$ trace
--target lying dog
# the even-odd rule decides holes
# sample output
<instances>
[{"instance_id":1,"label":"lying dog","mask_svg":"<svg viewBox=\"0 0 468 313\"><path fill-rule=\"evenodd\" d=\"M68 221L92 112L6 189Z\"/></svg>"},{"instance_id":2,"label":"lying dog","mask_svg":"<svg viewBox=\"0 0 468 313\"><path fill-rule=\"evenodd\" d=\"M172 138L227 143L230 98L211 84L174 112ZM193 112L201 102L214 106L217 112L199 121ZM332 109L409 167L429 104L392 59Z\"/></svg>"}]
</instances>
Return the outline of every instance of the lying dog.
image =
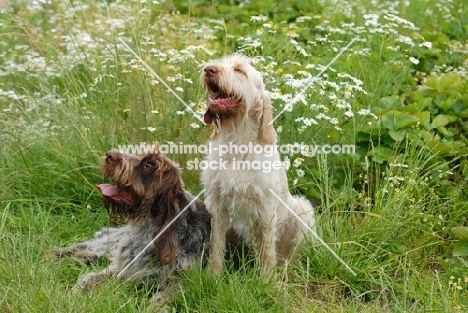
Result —
<instances>
[{"instance_id":1,"label":"lying dog","mask_svg":"<svg viewBox=\"0 0 468 313\"><path fill-rule=\"evenodd\" d=\"M159 153L140 155L132 155L113 150L108 152L101 162L101 169L105 177L110 178L113 184L104 184L98 185L111 216L128 219L127 225L117 228L104 228L96 234L95 238L69 247L56 249L55 254L61 256L74 256L88 263L102 257L110 258L110 265L102 271L88 274L78 280L77 285L85 290L104 281L110 277L120 273L123 279L142 282L164 286L175 272L188 269L195 263L199 262L202 266L206 265L210 245L211 217L203 203L197 200L184 188L180 170L172 161ZM146 250L126 269L127 265L187 206L187 210L164 231L151 247Z\"/></svg>"}]
</instances>

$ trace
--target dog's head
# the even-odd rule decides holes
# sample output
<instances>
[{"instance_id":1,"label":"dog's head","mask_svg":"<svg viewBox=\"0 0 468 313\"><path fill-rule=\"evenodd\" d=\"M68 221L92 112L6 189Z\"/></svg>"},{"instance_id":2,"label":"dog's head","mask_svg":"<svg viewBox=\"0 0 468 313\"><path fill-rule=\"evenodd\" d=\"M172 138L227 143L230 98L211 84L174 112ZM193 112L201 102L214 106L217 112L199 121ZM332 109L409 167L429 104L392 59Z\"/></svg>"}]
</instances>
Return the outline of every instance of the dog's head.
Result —
<instances>
[{"instance_id":1,"label":"dog's head","mask_svg":"<svg viewBox=\"0 0 468 313\"><path fill-rule=\"evenodd\" d=\"M259 129L259 136L261 141L266 144L274 144L276 138L276 134L273 127L270 123L272 119L272 107L270 98L265 88L261 74L251 66L247 57L235 53L234 55L210 62L205 65L200 77L206 93L209 98L204 118L205 123L210 124L214 122L217 128L226 127L236 127L236 121L240 121L253 118Z\"/></svg>"},{"instance_id":2,"label":"dog's head","mask_svg":"<svg viewBox=\"0 0 468 313\"><path fill-rule=\"evenodd\" d=\"M112 217L125 218L132 223L143 223L149 218L157 233L180 212L181 203L187 202L179 168L168 158L158 153L153 153L137 155L126 154L116 150L111 150L101 160L101 170L106 178L110 178L113 184L101 184L97 186L101 193L109 213ZM178 247L177 220L163 233L155 243L157 256L161 264L169 264L174 261Z\"/></svg>"}]
</instances>

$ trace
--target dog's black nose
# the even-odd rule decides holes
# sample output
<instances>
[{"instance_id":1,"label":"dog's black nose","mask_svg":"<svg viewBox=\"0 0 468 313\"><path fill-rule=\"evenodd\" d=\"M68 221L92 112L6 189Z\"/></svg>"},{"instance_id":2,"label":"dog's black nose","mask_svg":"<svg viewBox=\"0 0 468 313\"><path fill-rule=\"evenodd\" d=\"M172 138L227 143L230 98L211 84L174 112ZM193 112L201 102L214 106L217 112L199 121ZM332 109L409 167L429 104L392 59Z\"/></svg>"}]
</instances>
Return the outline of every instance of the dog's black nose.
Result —
<instances>
[{"instance_id":1,"label":"dog's black nose","mask_svg":"<svg viewBox=\"0 0 468 313\"><path fill-rule=\"evenodd\" d=\"M107 163L116 162L120 161L122 158L122 156L120 152L116 150L111 150L106 153L106 161Z\"/></svg>"},{"instance_id":2,"label":"dog's black nose","mask_svg":"<svg viewBox=\"0 0 468 313\"><path fill-rule=\"evenodd\" d=\"M208 66L206 67L205 67L204 71L206 76L213 76L217 74L218 72L218 68L214 66Z\"/></svg>"}]
</instances>

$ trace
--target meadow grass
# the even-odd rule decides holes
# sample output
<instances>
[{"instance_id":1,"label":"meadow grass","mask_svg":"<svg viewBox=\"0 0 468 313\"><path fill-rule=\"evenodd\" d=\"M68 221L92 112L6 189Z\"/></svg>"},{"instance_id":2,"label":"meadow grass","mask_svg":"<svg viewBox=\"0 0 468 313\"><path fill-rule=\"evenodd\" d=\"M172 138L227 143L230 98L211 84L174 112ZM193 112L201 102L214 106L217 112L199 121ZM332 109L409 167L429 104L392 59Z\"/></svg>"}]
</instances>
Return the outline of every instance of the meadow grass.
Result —
<instances>
[{"instance_id":1,"label":"meadow grass","mask_svg":"<svg viewBox=\"0 0 468 313\"><path fill-rule=\"evenodd\" d=\"M290 144L297 153L283 155L293 193L304 194L316 204L318 234L358 275L351 274L322 244L309 242L300 248L296 259L266 277L247 256L237 268L230 262L221 276L197 268L184 273L168 306L176 312L468 312L468 259L452 255L453 234L449 230L455 226L466 226L468 210L468 170L466 132L468 128L468 84L467 80L468 12L463 1L440 2L411 0L406 2L368 1L286 1L283 7L275 1L242 2L128 1L12 1L0 11L1 39L0 62L0 294L1 312L137 312L147 310L153 292L149 286L139 286L114 279L85 294L71 290L79 276L92 270L74 259L56 259L47 253L54 247L68 245L88 238L110 222L95 185L104 181L99 171L100 158L108 150L125 144L166 143L206 144L212 129L200 122L206 101L198 78L203 62L238 51L251 57L271 93L276 114L287 108L275 122L281 144ZM357 150L352 155L313 154L301 144L354 144ZM120 37L197 113L195 118L121 42ZM195 194L202 190L197 170L185 170L182 175L187 188ZM204 158L202 154L168 154L184 168L188 160ZM318 73L352 40L356 40L319 78ZM438 85L424 95L419 86L430 83L430 76ZM103 268L105 261L92 267Z\"/></svg>"}]
</instances>

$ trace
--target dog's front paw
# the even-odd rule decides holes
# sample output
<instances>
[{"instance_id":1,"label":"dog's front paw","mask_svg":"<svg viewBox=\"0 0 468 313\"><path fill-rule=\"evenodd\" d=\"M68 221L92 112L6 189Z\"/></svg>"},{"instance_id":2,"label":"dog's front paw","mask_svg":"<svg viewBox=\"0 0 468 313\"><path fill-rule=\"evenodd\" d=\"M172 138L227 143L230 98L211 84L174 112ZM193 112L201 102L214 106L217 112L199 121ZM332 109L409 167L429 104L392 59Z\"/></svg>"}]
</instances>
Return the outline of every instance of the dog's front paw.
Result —
<instances>
[{"instance_id":1,"label":"dog's front paw","mask_svg":"<svg viewBox=\"0 0 468 313\"><path fill-rule=\"evenodd\" d=\"M80 291L87 292L94 287L98 286L100 285L110 277L110 273L106 271L107 272L91 273L87 274L78 280L78 282L74 285L73 290L75 292Z\"/></svg>"},{"instance_id":2,"label":"dog's front paw","mask_svg":"<svg viewBox=\"0 0 468 313\"><path fill-rule=\"evenodd\" d=\"M65 257L69 257L73 256L77 249L70 247L67 248L55 248L52 250L52 254L53 254L57 257L61 258Z\"/></svg>"},{"instance_id":3,"label":"dog's front paw","mask_svg":"<svg viewBox=\"0 0 468 313\"><path fill-rule=\"evenodd\" d=\"M218 258L211 258L209 265L209 267L216 275L220 275L222 273L223 269L223 261Z\"/></svg>"},{"instance_id":4,"label":"dog's front paw","mask_svg":"<svg viewBox=\"0 0 468 313\"><path fill-rule=\"evenodd\" d=\"M151 312L170 313L169 308L167 304L168 302L171 298L169 294L163 291L157 293L150 299L150 303L147 312Z\"/></svg>"},{"instance_id":5,"label":"dog's front paw","mask_svg":"<svg viewBox=\"0 0 468 313\"><path fill-rule=\"evenodd\" d=\"M88 250L84 250L78 249L75 247L70 247L66 248L55 248L52 252L55 256L60 258L69 257L73 257L86 264L86 265L90 265L92 263L96 263L98 260L100 256L96 253L92 251Z\"/></svg>"}]
</instances>

